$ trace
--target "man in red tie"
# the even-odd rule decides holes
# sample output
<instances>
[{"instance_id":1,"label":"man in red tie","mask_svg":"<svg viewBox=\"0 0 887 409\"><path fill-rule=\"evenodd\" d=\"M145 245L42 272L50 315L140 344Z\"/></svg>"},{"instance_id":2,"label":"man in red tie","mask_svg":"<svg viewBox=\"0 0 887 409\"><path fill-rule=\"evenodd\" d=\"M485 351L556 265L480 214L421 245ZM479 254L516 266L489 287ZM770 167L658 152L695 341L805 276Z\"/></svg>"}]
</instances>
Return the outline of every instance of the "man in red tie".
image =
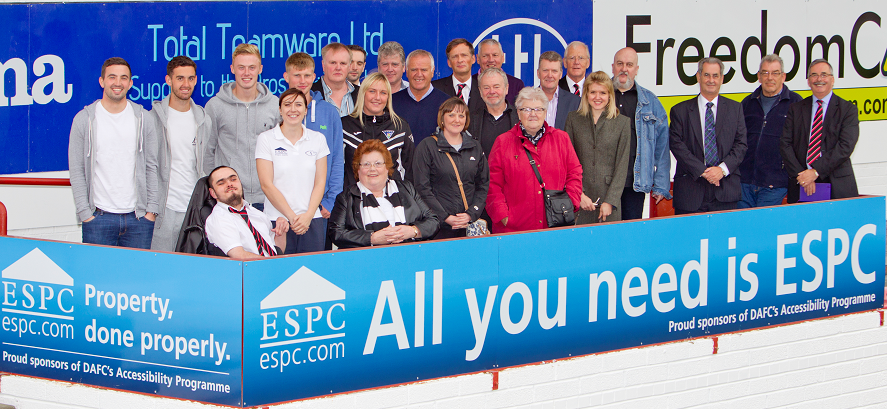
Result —
<instances>
[{"instance_id":1,"label":"man in red tie","mask_svg":"<svg viewBox=\"0 0 887 409\"><path fill-rule=\"evenodd\" d=\"M561 78L558 85L562 88L576 95L580 95L582 90L588 69L590 66L590 54L588 46L584 43L580 41L573 41L567 46L563 60L563 65L567 74Z\"/></svg>"},{"instance_id":2,"label":"man in red tie","mask_svg":"<svg viewBox=\"0 0 887 409\"><path fill-rule=\"evenodd\" d=\"M858 196L857 185L850 157L859 138L859 120L856 106L832 93L834 78L831 64L823 59L817 59L810 64L808 72L808 83L813 95L792 105L786 118L780 143L780 150L789 179L787 198L788 203L795 203L799 201L801 187L808 197L816 193L817 183L829 183L831 190L830 198L834 199Z\"/></svg>"},{"instance_id":3,"label":"man in red tie","mask_svg":"<svg viewBox=\"0 0 887 409\"><path fill-rule=\"evenodd\" d=\"M278 217L275 228L263 212L259 211L243 200L243 192L240 180L236 171L228 166L219 166L212 171L206 179L211 196L218 201L205 224L207 239L232 258L247 260L259 259L278 255L275 246L283 250L286 244L286 233L290 224L282 217Z\"/></svg>"}]
</instances>

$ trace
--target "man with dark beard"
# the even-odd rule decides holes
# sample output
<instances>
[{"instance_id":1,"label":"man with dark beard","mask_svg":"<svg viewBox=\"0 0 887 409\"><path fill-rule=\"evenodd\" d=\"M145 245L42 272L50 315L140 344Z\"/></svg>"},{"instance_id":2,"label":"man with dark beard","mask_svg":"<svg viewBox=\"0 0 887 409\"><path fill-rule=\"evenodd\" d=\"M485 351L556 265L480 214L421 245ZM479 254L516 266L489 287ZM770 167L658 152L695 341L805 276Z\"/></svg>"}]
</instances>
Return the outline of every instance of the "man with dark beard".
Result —
<instances>
[{"instance_id":1,"label":"man with dark beard","mask_svg":"<svg viewBox=\"0 0 887 409\"><path fill-rule=\"evenodd\" d=\"M220 166L210 172L206 180L210 195L217 200L212 212L206 219L205 228L207 239L231 258L250 260L278 255L275 245L284 251L286 243L286 233L290 224L283 216L277 219L276 228L272 228L271 222L266 215L243 200L243 188L237 172L232 167Z\"/></svg>"},{"instance_id":2,"label":"man with dark beard","mask_svg":"<svg viewBox=\"0 0 887 409\"><path fill-rule=\"evenodd\" d=\"M626 47L616 53L612 67L616 103L620 113L631 119L631 137L627 178L622 196L622 220L638 219L642 217L646 193L652 193L652 199L659 203L663 198L670 199L670 175L669 128L667 115L661 103L653 93L637 84L635 80L638 70L638 55L634 49Z\"/></svg>"}]
</instances>

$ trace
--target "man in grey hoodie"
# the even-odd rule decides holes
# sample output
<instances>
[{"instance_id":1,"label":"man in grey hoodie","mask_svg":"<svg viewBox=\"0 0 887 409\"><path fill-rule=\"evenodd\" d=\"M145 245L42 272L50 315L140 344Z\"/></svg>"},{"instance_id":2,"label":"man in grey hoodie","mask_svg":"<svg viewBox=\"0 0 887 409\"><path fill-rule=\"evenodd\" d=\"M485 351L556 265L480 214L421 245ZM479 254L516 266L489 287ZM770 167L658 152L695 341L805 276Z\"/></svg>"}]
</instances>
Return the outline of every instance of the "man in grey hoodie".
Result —
<instances>
[{"instance_id":1,"label":"man in grey hoodie","mask_svg":"<svg viewBox=\"0 0 887 409\"><path fill-rule=\"evenodd\" d=\"M203 168L203 153L211 126L211 120L205 114L204 109L195 103L191 97L197 83L196 66L193 60L186 56L176 56L168 62L165 80L171 91L170 95L160 101L154 101L152 111L157 122L156 126L160 131L158 138L158 156L159 200L160 212L155 223L151 250L174 251L191 195L199 178L205 175Z\"/></svg>"},{"instance_id":2,"label":"man in grey hoodie","mask_svg":"<svg viewBox=\"0 0 887 409\"><path fill-rule=\"evenodd\" d=\"M158 202L157 149L157 134L153 117L138 104L127 100L126 96L133 83L129 64L123 58L113 57L104 62L99 82L104 91L101 99L86 107L75 116L71 128L68 151L70 178L78 219L82 221L82 242L87 243L150 249L155 218L160 209Z\"/></svg>"},{"instance_id":3,"label":"man in grey hoodie","mask_svg":"<svg viewBox=\"0 0 887 409\"><path fill-rule=\"evenodd\" d=\"M221 85L219 92L206 104L206 113L211 121L211 127L204 154L203 171L207 173L219 165L230 166L240 174L245 198L255 208L263 210L265 198L261 188L256 169L255 151L258 134L275 127L280 121L278 98L258 79L262 71L261 56L259 50L255 45L243 43L238 45L233 52L231 70L235 81Z\"/></svg>"}]
</instances>

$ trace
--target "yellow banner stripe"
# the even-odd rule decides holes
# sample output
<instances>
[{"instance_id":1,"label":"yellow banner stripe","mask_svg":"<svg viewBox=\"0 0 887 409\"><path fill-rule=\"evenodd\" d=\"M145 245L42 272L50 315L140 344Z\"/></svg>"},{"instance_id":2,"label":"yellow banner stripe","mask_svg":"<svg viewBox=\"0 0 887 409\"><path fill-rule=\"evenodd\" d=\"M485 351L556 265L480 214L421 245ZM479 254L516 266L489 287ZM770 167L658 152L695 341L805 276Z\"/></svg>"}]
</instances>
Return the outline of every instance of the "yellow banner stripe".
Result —
<instances>
[{"instance_id":1,"label":"yellow banner stripe","mask_svg":"<svg viewBox=\"0 0 887 409\"><path fill-rule=\"evenodd\" d=\"M834 89L835 94L846 100L855 103L859 109L859 117L860 121L868 121L887 120L887 87L869 87L865 88L854 88ZM683 101L687 100L697 95L680 95L678 96L666 96L658 98L668 114L673 106ZM721 94L721 95L739 102L751 93L739 93ZM804 98L811 95L811 90L797 91Z\"/></svg>"}]
</instances>

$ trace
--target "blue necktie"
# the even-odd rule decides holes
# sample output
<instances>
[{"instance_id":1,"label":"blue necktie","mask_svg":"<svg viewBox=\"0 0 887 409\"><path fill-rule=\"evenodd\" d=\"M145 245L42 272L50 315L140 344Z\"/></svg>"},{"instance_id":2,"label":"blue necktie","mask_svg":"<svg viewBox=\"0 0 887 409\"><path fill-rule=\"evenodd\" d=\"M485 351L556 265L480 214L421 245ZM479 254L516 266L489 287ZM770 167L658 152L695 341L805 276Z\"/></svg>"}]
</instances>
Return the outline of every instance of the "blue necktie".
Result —
<instances>
[{"instance_id":1,"label":"blue necktie","mask_svg":"<svg viewBox=\"0 0 887 409\"><path fill-rule=\"evenodd\" d=\"M710 167L718 165L718 152L716 143L715 128L715 121L712 109L713 103L711 102L707 102L706 107L707 107L705 117L705 133L704 137L705 159L706 165Z\"/></svg>"}]
</instances>

